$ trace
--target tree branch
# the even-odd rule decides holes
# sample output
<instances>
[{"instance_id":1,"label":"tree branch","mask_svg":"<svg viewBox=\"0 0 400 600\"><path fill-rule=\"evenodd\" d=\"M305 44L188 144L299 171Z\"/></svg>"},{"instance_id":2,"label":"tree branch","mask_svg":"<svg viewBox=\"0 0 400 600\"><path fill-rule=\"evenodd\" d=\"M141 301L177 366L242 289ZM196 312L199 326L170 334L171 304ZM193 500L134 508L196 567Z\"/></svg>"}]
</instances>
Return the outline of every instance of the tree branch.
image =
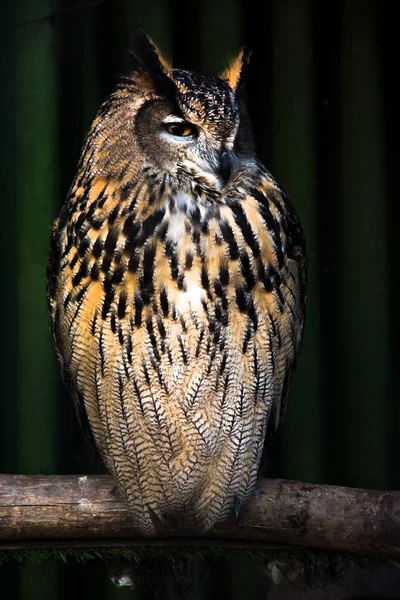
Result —
<instances>
[{"instance_id":1,"label":"tree branch","mask_svg":"<svg viewBox=\"0 0 400 600\"><path fill-rule=\"evenodd\" d=\"M109 476L44 476L0 475L0 549L11 548L48 547L65 546L69 547L130 546L219 546L253 548L289 547L314 549L396 559L400 559L400 492L366 490L272 479L260 481L257 492L244 508L237 525L233 516L205 534L188 529L160 529L156 538L144 538L135 528L127 508L119 499Z\"/></svg>"}]
</instances>

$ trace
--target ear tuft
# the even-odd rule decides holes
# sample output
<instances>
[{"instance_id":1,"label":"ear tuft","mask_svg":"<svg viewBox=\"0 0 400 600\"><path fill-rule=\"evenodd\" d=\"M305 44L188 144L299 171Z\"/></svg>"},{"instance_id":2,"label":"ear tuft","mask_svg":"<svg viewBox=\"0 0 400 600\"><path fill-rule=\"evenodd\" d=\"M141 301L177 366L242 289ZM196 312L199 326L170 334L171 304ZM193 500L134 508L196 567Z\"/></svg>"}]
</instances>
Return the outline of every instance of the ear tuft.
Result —
<instances>
[{"instance_id":1,"label":"ear tuft","mask_svg":"<svg viewBox=\"0 0 400 600\"><path fill-rule=\"evenodd\" d=\"M172 79L172 65L168 59L164 57L152 40L147 35L144 31L140 30L133 34L133 38L132 42L133 48L133 54L135 61L135 68L149 74L157 91L161 94L165 95L169 97L173 96L175 91L175 86Z\"/></svg>"},{"instance_id":2,"label":"ear tuft","mask_svg":"<svg viewBox=\"0 0 400 600\"><path fill-rule=\"evenodd\" d=\"M151 39L142 29L133 34L133 38L132 42L133 46L133 53L137 63L143 67L147 71L154 75L162 75L172 76L172 64L162 54L155 44Z\"/></svg>"},{"instance_id":3,"label":"ear tuft","mask_svg":"<svg viewBox=\"0 0 400 600\"><path fill-rule=\"evenodd\" d=\"M229 64L227 68L220 77L222 79L226 81L235 93L239 92L245 73L251 57L251 53L245 46L239 53Z\"/></svg>"}]
</instances>

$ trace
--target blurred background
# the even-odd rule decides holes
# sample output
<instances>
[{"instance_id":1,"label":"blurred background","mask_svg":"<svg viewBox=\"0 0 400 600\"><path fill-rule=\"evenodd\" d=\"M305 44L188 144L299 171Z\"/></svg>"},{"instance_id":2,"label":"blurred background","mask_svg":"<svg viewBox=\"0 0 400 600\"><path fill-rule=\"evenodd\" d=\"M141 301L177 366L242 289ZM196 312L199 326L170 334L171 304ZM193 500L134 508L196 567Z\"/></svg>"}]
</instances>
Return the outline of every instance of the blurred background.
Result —
<instances>
[{"instance_id":1,"label":"blurred background","mask_svg":"<svg viewBox=\"0 0 400 600\"><path fill-rule=\"evenodd\" d=\"M131 33L141 27L172 57L175 66L217 75L245 42L253 52L247 83L247 102L261 159L286 190L298 210L305 232L308 250L310 289L304 348L292 387L288 411L275 445L270 474L283 478L376 489L399 489L400 414L398 364L399 315L394 291L398 264L397 224L394 213L399 150L395 124L399 120L393 82L398 76L397 24L389 4L371 0L326 1L310 0L268 0L258 3L242 0L203 0L197 3L172 0L1 0L0 188L1 200L1 326L0 473L93 473L98 469L80 434L71 401L64 390L55 358L46 315L45 271L50 229L68 192L86 131L105 96L113 89L117 76L129 70ZM129 592L112 587L106 572L76 565L26 565L0 568L0 598L24 600L70 598L72 594L100 600L132 597ZM206 597L255 599L266 597L249 565L224 563L218 566L219 582Z\"/></svg>"}]
</instances>

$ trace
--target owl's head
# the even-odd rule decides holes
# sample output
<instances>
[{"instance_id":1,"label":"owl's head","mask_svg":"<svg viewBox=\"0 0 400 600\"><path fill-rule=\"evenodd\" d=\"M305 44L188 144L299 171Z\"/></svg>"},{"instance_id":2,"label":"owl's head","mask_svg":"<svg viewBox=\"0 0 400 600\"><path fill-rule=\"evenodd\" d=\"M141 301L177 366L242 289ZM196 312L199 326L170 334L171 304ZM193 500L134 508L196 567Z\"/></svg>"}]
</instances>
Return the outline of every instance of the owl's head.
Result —
<instances>
[{"instance_id":1,"label":"owl's head","mask_svg":"<svg viewBox=\"0 0 400 600\"><path fill-rule=\"evenodd\" d=\"M154 167L171 179L178 178L180 183L198 178L204 178L210 186L220 190L224 187L237 167L245 161L252 160L254 155L251 131L247 120L240 93L244 69L248 61L249 54L242 50L236 58L219 78L173 68L143 31L136 35L133 53L134 59L134 70L129 76L121 78L117 90L103 105L89 135L97 149L96 172L104 168L109 176L132 168Z\"/></svg>"}]
</instances>

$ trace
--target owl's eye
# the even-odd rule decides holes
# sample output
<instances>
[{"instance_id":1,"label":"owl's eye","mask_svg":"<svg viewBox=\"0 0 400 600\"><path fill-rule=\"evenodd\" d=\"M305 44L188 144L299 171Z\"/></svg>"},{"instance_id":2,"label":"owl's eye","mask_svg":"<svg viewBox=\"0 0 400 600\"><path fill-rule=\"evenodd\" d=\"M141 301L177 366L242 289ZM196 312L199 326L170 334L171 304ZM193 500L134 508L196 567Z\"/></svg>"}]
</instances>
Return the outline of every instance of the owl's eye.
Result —
<instances>
[{"instance_id":1,"label":"owl's eye","mask_svg":"<svg viewBox=\"0 0 400 600\"><path fill-rule=\"evenodd\" d=\"M191 124L187 122L172 122L168 123L165 123L165 128L168 133L175 136L180 137L187 137L192 136L195 132L195 127Z\"/></svg>"}]
</instances>

